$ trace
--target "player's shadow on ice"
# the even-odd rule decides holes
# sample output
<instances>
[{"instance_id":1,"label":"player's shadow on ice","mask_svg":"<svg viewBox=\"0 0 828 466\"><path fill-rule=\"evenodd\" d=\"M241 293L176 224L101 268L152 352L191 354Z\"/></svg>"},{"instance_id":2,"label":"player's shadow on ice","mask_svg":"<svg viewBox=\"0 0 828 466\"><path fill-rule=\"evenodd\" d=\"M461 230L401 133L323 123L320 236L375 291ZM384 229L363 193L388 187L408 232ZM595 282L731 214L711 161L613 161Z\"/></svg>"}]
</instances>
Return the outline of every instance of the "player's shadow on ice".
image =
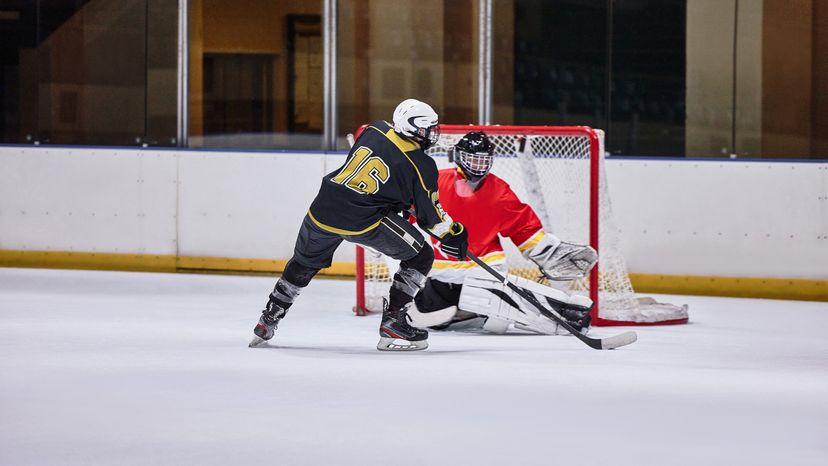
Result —
<instances>
[{"instance_id":1,"label":"player's shadow on ice","mask_svg":"<svg viewBox=\"0 0 828 466\"><path fill-rule=\"evenodd\" d=\"M467 348L459 349L435 349L429 348L425 350L415 351L380 351L373 347L368 346L356 348L352 346L327 346L321 347L317 346L311 347L284 345L264 344L251 349L275 350L302 356L309 357L314 354L324 354L344 356L357 355L361 356L370 355L385 357L390 354L397 354L402 353L424 355L456 354L469 353L482 353L492 351L489 349L471 349Z\"/></svg>"}]
</instances>

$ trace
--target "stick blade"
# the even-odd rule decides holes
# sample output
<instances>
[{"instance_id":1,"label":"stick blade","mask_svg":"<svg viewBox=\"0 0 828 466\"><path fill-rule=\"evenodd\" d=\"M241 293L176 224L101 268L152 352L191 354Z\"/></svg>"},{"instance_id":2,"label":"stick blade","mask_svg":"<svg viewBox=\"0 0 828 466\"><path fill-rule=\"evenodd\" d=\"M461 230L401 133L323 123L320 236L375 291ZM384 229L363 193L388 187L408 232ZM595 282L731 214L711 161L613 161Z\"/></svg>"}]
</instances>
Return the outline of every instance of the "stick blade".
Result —
<instances>
[{"instance_id":1,"label":"stick blade","mask_svg":"<svg viewBox=\"0 0 828 466\"><path fill-rule=\"evenodd\" d=\"M601 349L614 349L628 345L633 343L637 340L637 336L636 332L632 331L628 331L607 338L601 339Z\"/></svg>"}]
</instances>

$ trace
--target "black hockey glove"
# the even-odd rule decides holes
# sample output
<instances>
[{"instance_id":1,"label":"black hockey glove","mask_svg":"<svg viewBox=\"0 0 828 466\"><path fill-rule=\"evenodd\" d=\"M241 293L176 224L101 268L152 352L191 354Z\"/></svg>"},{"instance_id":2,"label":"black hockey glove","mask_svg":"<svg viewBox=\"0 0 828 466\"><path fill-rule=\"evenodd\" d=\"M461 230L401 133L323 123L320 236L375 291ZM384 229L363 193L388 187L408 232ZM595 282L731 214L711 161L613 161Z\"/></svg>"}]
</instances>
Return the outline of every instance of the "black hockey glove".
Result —
<instances>
[{"instance_id":1,"label":"black hockey glove","mask_svg":"<svg viewBox=\"0 0 828 466\"><path fill-rule=\"evenodd\" d=\"M591 311L592 307L588 308L585 308L577 306L567 306L558 310L559 314L571 325L577 330L583 334L586 334L590 327L591 323Z\"/></svg>"},{"instance_id":2,"label":"black hockey glove","mask_svg":"<svg viewBox=\"0 0 828 466\"><path fill-rule=\"evenodd\" d=\"M453 222L446 233L439 237L440 239L440 250L448 256L461 260L465 260L468 250L468 234L464 226L457 222Z\"/></svg>"}]
</instances>

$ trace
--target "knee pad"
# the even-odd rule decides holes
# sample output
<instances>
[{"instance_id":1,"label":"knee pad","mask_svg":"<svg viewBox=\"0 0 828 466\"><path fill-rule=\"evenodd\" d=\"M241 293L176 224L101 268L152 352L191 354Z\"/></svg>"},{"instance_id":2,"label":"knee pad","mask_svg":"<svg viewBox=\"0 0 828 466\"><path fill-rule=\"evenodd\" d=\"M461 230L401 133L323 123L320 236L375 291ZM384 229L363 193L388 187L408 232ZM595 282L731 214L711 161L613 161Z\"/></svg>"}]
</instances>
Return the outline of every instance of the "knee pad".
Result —
<instances>
[{"instance_id":1,"label":"knee pad","mask_svg":"<svg viewBox=\"0 0 828 466\"><path fill-rule=\"evenodd\" d=\"M414 257L401 262L401 267L410 268L416 270L426 277L431 269L434 259L434 254L433 250L429 244L425 244Z\"/></svg>"},{"instance_id":2,"label":"knee pad","mask_svg":"<svg viewBox=\"0 0 828 466\"><path fill-rule=\"evenodd\" d=\"M306 287L320 269L306 266L292 259L291 259L286 266L282 274L282 278L293 285L302 288Z\"/></svg>"}]
</instances>

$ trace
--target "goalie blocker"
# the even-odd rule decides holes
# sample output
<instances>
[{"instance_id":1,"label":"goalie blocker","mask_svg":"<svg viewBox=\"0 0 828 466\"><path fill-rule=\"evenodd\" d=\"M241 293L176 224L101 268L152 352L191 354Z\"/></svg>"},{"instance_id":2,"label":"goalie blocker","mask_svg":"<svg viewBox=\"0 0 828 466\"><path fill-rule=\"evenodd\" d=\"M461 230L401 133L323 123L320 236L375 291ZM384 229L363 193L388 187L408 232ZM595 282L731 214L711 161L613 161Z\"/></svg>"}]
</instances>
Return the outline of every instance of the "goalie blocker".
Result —
<instances>
[{"instance_id":1,"label":"goalie blocker","mask_svg":"<svg viewBox=\"0 0 828 466\"><path fill-rule=\"evenodd\" d=\"M468 318L468 312L484 317L477 324L489 332L503 334L513 324L515 328L540 334L555 335L570 334L555 322L541 315L536 308L503 283L486 274L484 270L477 270L468 274L464 280L457 306L451 306L431 312L422 312L412 303L407 310L412 326L423 328L444 327L441 329L453 329L468 328L473 320ZM590 326L592 302L588 297L580 295L569 295L559 290L525 279L507 274L508 281L533 294L539 302L552 305L560 310L561 317L582 333L586 334Z\"/></svg>"}]
</instances>

